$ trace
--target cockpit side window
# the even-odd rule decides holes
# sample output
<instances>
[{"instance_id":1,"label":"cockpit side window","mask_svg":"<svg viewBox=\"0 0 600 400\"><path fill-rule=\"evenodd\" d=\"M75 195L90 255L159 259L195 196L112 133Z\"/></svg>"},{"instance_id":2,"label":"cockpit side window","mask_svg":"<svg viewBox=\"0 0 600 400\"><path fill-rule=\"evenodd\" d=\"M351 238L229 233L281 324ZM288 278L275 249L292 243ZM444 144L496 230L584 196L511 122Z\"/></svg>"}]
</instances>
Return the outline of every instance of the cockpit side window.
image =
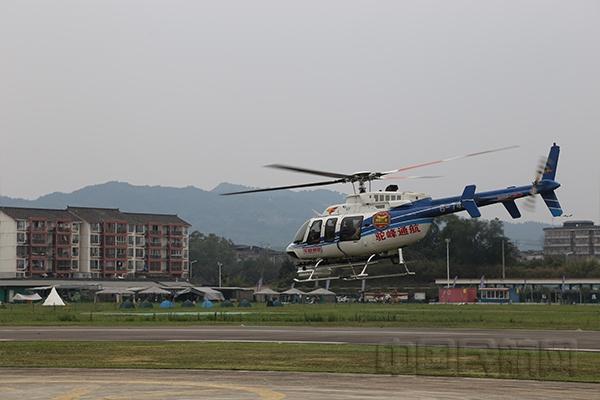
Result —
<instances>
[{"instance_id":1,"label":"cockpit side window","mask_svg":"<svg viewBox=\"0 0 600 400\"><path fill-rule=\"evenodd\" d=\"M307 243L310 244L316 244L320 242L321 230L322 224L322 220L315 220L312 224L309 231L307 239Z\"/></svg>"},{"instance_id":2,"label":"cockpit side window","mask_svg":"<svg viewBox=\"0 0 600 400\"><path fill-rule=\"evenodd\" d=\"M299 229L295 235L293 243L297 244L303 242L304 238L309 222L310 221L306 221Z\"/></svg>"},{"instance_id":3,"label":"cockpit side window","mask_svg":"<svg viewBox=\"0 0 600 400\"><path fill-rule=\"evenodd\" d=\"M335 240L335 230L337 222L337 218L330 218L326 221L325 225L324 240L327 242L331 242Z\"/></svg>"},{"instance_id":4,"label":"cockpit side window","mask_svg":"<svg viewBox=\"0 0 600 400\"><path fill-rule=\"evenodd\" d=\"M354 217L347 217L342 219L340 231L340 241L350 241L359 240L361 236L361 228L363 220L363 216L356 216Z\"/></svg>"}]
</instances>

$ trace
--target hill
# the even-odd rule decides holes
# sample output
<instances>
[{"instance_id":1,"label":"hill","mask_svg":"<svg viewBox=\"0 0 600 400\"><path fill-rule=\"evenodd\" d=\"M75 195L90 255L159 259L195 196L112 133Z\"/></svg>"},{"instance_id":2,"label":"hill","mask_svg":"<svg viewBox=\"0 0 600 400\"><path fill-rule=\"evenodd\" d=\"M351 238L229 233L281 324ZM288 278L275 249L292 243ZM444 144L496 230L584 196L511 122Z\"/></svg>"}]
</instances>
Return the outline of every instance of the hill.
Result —
<instances>
[{"instance_id":1,"label":"hill","mask_svg":"<svg viewBox=\"0 0 600 400\"><path fill-rule=\"evenodd\" d=\"M314 215L313 209L320 212L333 203L343 202L344 194L326 190L302 191L298 192L286 191L263 193L246 196L223 197L218 194L227 191L249 189L245 187L225 183L221 184L211 191L207 191L191 186L180 188L156 186L139 186L121 182L109 182L103 184L88 186L71 193L53 193L31 200L0 197L0 205L10 206L50 208L63 208L67 206L78 206L119 208L123 211L161 213L175 213L192 224L193 228L205 233L211 233L231 239L236 243L250 244L280 249L284 248L304 221Z\"/></svg>"},{"instance_id":2,"label":"hill","mask_svg":"<svg viewBox=\"0 0 600 400\"><path fill-rule=\"evenodd\" d=\"M67 206L79 206L119 208L124 211L164 213L175 213L192 224L193 228L204 233L213 233L240 243L280 249L284 248L304 221L314 215L314 211L322 212L327 206L344 201L344 194L329 190L295 191L280 191L228 197L219 196L222 192L249 189L243 186L223 183L209 191L190 186L182 188L155 186L141 186L120 182L110 182L102 184L88 186L70 193L55 192L32 200L4 197L0 196L0 205L11 206L50 208L63 208ZM543 237L543 228L549 225L534 222L516 223L506 222L505 229L507 236L517 243L521 249L541 249Z\"/></svg>"}]
</instances>

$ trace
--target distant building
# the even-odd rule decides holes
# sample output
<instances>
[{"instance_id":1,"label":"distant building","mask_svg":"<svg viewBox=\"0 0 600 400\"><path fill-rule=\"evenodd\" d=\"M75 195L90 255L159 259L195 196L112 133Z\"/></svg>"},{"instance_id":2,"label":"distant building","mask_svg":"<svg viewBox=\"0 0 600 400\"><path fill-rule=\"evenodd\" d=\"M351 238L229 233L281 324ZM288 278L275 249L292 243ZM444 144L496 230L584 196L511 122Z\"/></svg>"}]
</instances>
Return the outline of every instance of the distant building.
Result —
<instances>
[{"instance_id":1,"label":"distant building","mask_svg":"<svg viewBox=\"0 0 600 400\"><path fill-rule=\"evenodd\" d=\"M593 258L600 258L600 226L594 225L593 221L571 221L564 223L562 227L553 227L544 229L545 238L544 241L544 256L559 256L559 257L584 259Z\"/></svg>"},{"instance_id":2,"label":"distant building","mask_svg":"<svg viewBox=\"0 0 600 400\"><path fill-rule=\"evenodd\" d=\"M186 278L189 270L188 249L188 223L175 215L131 213L123 212L117 209L74 207L69 207L65 210L9 207L0 207L0 278L15 278L47 277L62 278L109 278L141 276L157 277Z\"/></svg>"}]
</instances>

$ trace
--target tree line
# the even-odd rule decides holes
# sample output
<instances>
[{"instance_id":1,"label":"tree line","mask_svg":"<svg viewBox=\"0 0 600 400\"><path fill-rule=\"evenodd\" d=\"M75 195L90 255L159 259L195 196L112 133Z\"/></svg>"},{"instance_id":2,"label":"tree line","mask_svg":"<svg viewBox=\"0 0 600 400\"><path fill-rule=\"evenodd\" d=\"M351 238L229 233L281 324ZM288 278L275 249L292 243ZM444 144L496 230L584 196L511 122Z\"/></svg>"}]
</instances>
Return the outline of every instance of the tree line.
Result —
<instances>
[{"instance_id":1,"label":"tree line","mask_svg":"<svg viewBox=\"0 0 600 400\"><path fill-rule=\"evenodd\" d=\"M563 258L528 261L519 260L519 251L515 244L505 235L502 221L496 219L490 220L463 218L451 214L434 220L426 237L417 243L407 247L404 251L404 255L410 269L417 272L412 281L429 284L437 278L446 278L446 263L447 239L448 245L451 277L478 279L483 276L489 279L502 277L502 255L504 251L506 278L558 278L565 276L572 278L600 276L600 264L596 261L572 261L567 264ZM237 253L233 241L211 234L206 234L196 231L190 235L190 260L195 261L191 267L191 281L203 284L217 285L218 281L218 263L222 263L222 281L225 286L255 286L259 280L272 285L289 286L295 275L294 263L284 257L273 257L266 253L251 257L244 257Z\"/></svg>"}]
</instances>

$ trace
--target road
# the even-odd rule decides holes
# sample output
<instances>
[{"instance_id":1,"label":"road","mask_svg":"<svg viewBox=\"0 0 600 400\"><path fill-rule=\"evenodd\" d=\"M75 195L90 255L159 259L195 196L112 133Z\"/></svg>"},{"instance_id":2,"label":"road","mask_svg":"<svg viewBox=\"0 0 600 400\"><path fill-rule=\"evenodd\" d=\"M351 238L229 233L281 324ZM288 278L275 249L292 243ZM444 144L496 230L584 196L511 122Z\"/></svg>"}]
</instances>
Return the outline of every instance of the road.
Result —
<instances>
[{"instance_id":1,"label":"road","mask_svg":"<svg viewBox=\"0 0 600 400\"><path fill-rule=\"evenodd\" d=\"M377 344L417 345L422 346L437 345L470 348L515 348L566 349L584 351L600 351L600 331L531 330L479 329L400 328L282 327L219 326L215 327L208 326L183 327L178 327L0 327L0 341L37 340L52 340L165 341L222 341L330 343Z\"/></svg>"},{"instance_id":2,"label":"road","mask_svg":"<svg viewBox=\"0 0 600 400\"><path fill-rule=\"evenodd\" d=\"M0 371L0 392L3 400L41 399L64 400L93 399L113 400L138 399L201 399L206 398L227 400L238 399L287 400L313 398L333 400L345 399L366 399L375 400L404 398L417 399L495 399L518 398L541 399L596 399L600 390L600 385L516 380L497 380L485 379L345 374L329 374L281 372L215 371L191 370L105 370L83 369L12 369Z\"/></svg>"}]
</instances>

